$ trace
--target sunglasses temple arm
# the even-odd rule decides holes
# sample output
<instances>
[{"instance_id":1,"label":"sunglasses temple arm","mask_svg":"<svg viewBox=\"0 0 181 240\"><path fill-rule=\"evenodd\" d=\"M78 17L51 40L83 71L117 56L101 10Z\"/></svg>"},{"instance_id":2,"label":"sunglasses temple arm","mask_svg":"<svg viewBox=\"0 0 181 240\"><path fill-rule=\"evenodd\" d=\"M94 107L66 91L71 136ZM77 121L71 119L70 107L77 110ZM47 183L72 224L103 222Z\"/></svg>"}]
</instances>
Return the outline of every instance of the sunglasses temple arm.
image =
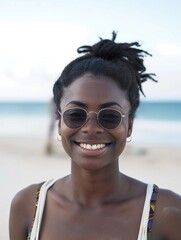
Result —
<instances>
[{"instance_id":1,"label":"sunglasses temple arm","mask_svg":"<svg viewBox=\"0 0 181 240\"><path fill-rule=\"evenodd\" d=\"M61 117L62 115L62 114L58 108L58 113L59 113Z\"/></svg>"}]
</instances>

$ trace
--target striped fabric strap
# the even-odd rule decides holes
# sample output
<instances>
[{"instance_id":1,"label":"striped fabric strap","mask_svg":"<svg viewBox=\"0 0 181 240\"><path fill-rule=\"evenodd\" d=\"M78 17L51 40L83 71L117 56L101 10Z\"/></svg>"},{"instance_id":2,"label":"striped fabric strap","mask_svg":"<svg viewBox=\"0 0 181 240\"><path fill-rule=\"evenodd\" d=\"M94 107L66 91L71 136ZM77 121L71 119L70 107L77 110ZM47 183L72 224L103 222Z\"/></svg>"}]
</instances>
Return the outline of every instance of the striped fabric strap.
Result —
<instances>
[{"instance_id":1,"label":"striped fabric strap","mask_svg":"<svg viewBox=\"0 0 181 240\"><path fill-rule=\"evenodd\" d=\"M30 240L31 233L35 218L38 204L40 193L41 186L40 186L36 193L36 198L35 209L34 218L33 219L31 228L29 232L28 231L28 235L27 240Z\"/></svg>"},{"instance_id":2,"label":"striped fabric strap","mask_svg":"<svg viewBox=\"0 0 181 240\"><path fill-rule=\"evenodd\" d=\"M158 186L154 185L153 187L153 191L150 201L150 208L149 217L147 229L147 240L151 240L151 234L153 223L154 216L156 207L156 202L158 191Z\"/></svg>"}]
</instances>

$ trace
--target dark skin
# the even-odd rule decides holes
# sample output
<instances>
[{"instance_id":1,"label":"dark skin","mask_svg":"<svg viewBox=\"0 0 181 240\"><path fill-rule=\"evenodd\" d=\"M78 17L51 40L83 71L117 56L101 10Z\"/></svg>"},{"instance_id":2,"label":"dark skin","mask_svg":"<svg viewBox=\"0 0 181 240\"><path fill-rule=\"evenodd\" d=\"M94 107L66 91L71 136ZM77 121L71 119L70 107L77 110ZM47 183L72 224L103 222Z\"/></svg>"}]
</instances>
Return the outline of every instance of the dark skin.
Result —
<instances>
[{"instance_id":1,"label":"dark skin","mask_svg":"<svg viewBox=\"0 0 181 240\"><path fill-rule=\"evenodd\" d=\"M119 157L124 149L126 142L126 138L130 136L132 132L133 120L128 116L125 117L120 125L114 130L104 130L98 123L94 114L90 114L89 120L82 128L74 129L68 128L62 119L59 122L59 133L62 138L62 143L65 150L71 159L71 175L59 180L49 189L42 223L39 240L84 240L133 240L137 239L138 235L146 191L146 184L131 178L119 172L118 163ZM97 112L105 106L122 111L124 113L128 113L131 108L126 92L121 89L113 79L102 76L95 76L91 74L86 74L76 80L64 90L64 94L61 101L61 110L63 111L69 108L76 107L82 107L88 111L93 111ZM16 195L12 203L10 218L10 240L23 240L27 239L27 232L31 227L35 209L36 193L41 184L35 184L23 190ZM181 211L181 197L169 191L160 189L158 195L156 212L154 220L153 233L153 240L157 240L160 232L165 232L168 227L160 218L167 206ZM91 151L80 147L80 143L92 144L107 144L103 149ZM181 230L173 224L172 229L175 233L173 240L180 240ZM172 221L176 221L181 223L181 214L172 213ZM168 215L164 218L169 220Z\"/></svg>"}]
</instances>

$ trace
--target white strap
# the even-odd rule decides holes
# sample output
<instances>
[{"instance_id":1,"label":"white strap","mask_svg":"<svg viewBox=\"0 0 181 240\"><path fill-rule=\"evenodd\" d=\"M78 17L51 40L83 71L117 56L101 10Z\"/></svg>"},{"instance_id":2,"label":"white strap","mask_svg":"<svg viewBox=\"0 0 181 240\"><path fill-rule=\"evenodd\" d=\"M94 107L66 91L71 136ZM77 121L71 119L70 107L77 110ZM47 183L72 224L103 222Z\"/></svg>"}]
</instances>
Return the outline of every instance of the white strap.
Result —
<instances>
[{"instance_id":1,"label":"white strap","mask_svg":"<svg viewBox=\"0 0 181 240\"><path fill-rule=\"evenodd\" d=\"M42 186L40 190L39 201L38 199L38 204L36 212L35 219L33 224L33 228L32 228L30 240L38 240L39 236L40 228L43 214L44 210L44 208L46 200L47 191L56 181L56 179L52 180L50 180L45 182Z\"/></svg>"},{"instance_id":2,"label":"white strap","mask_svg":"<svg viewBox=\"0 0 181 240\"><path fill-rule=\"evenodd\" d=\"M153 190L153 184L148 184L147 187L147 189L145 201L143 209L142 217L140 225L139 232L137 240L147 240L147 227L149 218L150 206L150 202Z\"/></svg>"}]
</instances>

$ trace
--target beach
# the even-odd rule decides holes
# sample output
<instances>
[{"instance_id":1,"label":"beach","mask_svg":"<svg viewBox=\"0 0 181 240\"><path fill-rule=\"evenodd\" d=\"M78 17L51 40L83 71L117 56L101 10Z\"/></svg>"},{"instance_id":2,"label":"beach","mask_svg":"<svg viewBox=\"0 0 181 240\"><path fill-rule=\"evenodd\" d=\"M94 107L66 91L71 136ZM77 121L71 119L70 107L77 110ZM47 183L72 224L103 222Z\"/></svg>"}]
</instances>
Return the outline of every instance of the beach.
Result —
<instances>
[{"instance_id":1,"label":"beach","mask_svg":"<svg viewBox=\"0 0 181 240\"><path fill-rule=\"evenodd\" d=\"M60 178L70 173L70 161L68 156L64 152L61 145L61 142L57 141L56 136L53 140L53 152L51 155L47 155L45 151L46 141L46 134L38 135L27 135L21 135L3 136L0 140L0 165L1 163L0 174L1 178L0 185L0 194L1 198L0 209L0 239L5 240L9 239L8 234L8 221L10 204L14 195L23 188L31 184L47 180L53 178ZM134 141L126 144L127 146L119 161L120 171L130 176L146 182L151 182L156 184L162 188L167 188L172 190L181 195L181 176L180 172L181 166L181 148L178 146L167 146L156 144L135 144Z\"/></svg>"}]
</instances>

